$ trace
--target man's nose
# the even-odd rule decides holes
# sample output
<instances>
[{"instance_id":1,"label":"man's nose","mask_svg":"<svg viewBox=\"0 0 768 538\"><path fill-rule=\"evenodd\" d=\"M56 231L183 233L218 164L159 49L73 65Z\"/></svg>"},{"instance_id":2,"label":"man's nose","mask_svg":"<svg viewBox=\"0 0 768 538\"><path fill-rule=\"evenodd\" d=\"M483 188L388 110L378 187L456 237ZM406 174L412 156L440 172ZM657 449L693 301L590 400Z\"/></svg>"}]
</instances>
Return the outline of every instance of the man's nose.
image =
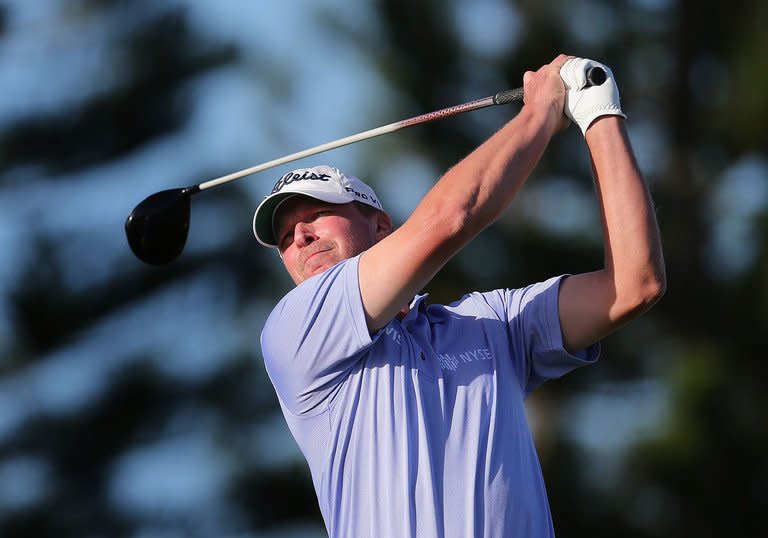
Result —
<instances>
[{"instance_id":1,"label":"man's nose","mask_svg":"<svg viewBox=\"0 0 768 538\"><path fill-rule=\"evenodd\" d=\"M297 222L294 232L294 241L298 247L303 247L309 245L317 239L317 237L311 224L303 222Z\"/></svg>"}]
</instances>

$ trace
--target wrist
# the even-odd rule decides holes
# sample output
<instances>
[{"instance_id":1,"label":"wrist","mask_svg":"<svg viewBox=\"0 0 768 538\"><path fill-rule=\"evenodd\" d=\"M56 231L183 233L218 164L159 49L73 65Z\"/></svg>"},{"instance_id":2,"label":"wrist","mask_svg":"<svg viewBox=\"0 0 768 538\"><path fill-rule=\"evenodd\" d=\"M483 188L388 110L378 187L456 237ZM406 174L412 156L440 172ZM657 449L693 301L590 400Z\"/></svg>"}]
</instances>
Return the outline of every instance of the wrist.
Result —
<instances>
[{"instance_id":1,"label":"wrist","mask_svg":"<svg viewBox=\"0 0 768 538\"><path fill-rule=\"evenodd\" d=\"M557 133L567 120L563 114L562 103L553 102L543 102L526 104L521 111L524 115L526 124L531 125L534 129L543 131L550 137Z\"/></svg>"},{"instance_id":2,"label":"wrist","mask_svg":"<svg viewBox=\"0 0 768 538\"><path fill-rule=\"evenodd\" d=\"M617 133L626 132L626 121L624 116L614 115L609 116L601 116L592 121L590 125L585 129L584 135L587 143L593 142L597 142L602 139L614 137Z\"/></svg>"}]
</instances>

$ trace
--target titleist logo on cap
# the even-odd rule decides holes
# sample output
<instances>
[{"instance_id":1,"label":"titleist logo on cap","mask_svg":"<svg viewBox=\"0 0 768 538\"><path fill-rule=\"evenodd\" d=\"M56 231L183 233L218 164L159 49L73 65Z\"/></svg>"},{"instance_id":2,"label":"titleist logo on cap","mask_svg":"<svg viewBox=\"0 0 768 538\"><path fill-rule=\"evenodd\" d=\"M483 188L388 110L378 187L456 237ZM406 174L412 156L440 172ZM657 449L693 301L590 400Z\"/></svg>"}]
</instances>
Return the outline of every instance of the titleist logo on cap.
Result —
<instances>
[{"instance_id":1,"label":"titleist logo on cap","mask_svg":"<svg viewBox=\"0 0 768 538\"><path fill-rule=\"evenodd\" d=\"M329 181L331 175L323 173L318 173L307 170L302 174L290 172L281 177L276 183L272 189L271 194L277 193L284 187L289 184L299 181L310 180Z\"/></svg>"}]
</instances>

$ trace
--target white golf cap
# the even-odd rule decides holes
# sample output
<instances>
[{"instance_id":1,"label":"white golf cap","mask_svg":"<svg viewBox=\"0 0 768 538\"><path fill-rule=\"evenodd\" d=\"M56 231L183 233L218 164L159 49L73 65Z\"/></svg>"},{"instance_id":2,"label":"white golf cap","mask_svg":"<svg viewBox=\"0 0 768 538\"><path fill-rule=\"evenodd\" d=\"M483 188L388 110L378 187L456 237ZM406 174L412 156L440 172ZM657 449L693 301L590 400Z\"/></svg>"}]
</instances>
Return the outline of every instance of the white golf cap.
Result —
<instances>
[{"instance_id":1,"label":"white golf cap","mask_svg":"<svg viewBox=\"0 0 768 538\"><path fill-rule=\"evenodd\" d=\"M366 204L376 209L383 210L378 198L373 189L357 178L347 175L338 169L327 165L320 165L314 167L297 169L287 173L280 178L274 186L270 194L264 198L256 210L253 219L253 231L256 238L262 245L277 248L277 241L274 225L274 217L279 206L288 199L296 195L305 195L326 202L336 204L343 204L356 201Z\"/></svg>"}]
</instances>

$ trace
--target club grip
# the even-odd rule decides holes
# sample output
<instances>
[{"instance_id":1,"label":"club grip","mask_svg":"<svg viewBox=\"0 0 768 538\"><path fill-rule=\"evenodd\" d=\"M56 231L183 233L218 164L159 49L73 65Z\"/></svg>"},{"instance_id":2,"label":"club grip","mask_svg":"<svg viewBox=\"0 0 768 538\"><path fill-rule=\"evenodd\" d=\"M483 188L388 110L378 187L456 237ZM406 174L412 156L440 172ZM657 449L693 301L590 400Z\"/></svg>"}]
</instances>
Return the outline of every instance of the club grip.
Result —
<instances>
[{"instance_id":1,"label":"club grip","mask_svg":"<svg viewBox=\"0 0 768 538\"><path fill-rule=\"evenodd\" d=\"M524 91L522 87L499 92L493 96L493 103L496 105L501 105L523 100L524 95ZM597 86L601 85L606 81L607 77L605 70L600 67L590 67L587 71L586 75L587 81L587 87L592 86Z\"/></svg>"},{"instance_id":2,"label":"club grip","mask_svg":"<svg viewBox=\"0 0 768 538\"><path fill-rule=\"evenodd\" d=\"M523 87L518 88L507 90L496 93L493 97L493 101L495 105L501 105L506 104L517 101L522 101L524 94Z\"/></svg>"},{"instance_id":3,"label":"club grip","mask_svg":"<svg viewBox=\"0 0 768 538\"><path fill-rule=\"evenodd\" d=\"M607 75L604 69L600 67L591 67L587 70L586 77L588 82L587 87L592 86L599 86L603 84L607 79Z\"/></svg>"}]
</instances>

